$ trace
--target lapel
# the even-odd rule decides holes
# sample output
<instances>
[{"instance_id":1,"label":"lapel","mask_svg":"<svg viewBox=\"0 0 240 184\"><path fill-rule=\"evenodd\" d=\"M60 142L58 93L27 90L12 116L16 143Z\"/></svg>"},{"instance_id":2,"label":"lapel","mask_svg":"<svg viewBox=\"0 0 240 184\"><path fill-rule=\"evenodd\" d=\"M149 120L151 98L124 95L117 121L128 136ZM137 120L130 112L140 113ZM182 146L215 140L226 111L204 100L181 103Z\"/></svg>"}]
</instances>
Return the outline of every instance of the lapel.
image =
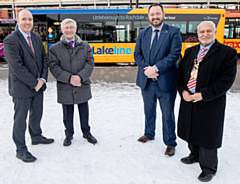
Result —
<instances>
[{"instance_id":1,"label":"lapel","mask_svg":"<svg viewBox=\"0 0 240 184\"><path fill-rule=\"evenodd\" d=\"M32 56L36 57L39 52L38 51L38 46L37 48L38 42L34 34L31 32L31 37L32 43L34 50L35 55Z\"/></svg>"},{"instance_id":2,"label":"lapel","mask_svg":"<svg viewBox=\"0 0 240 184\"><path fill-rule=\"evenodd\" d=\"M34 59L34 56L31 50L31 49L28 44L26 40L22 34L18 29L16 32L18 37L20 41L20 44L24 46L22 47L26 48L24 49L28 51L26 52L29 52Z\"/></svg>"},{"instance_id":3,"label":"lapel","mask_svg":"<svg viewBox=\"0 0 240 184\"><path fill-rule=\"evenodd\" d=\"M39 70L40 72L40 68L39 63L35 62L36 60L34 54L33 55L32 51L23 35L22 34L18 29L16 32L18 38L20 42L20 46L21 45L25 48L24 51L25 52L29 52L32 57L33 61L34 64L38 72ZM33 43L34 50L35 49L36 49L36 42L35 44ZM34 37L32 33L31 32L31 36L32 36ZM32 41L33 42L33 39ZM34 46L35 45L35 47Z\"/></svg>"},{"instance_id":4,"label":"lapel","mask_svg":"<svg viewBox=\"0 0 240 184\"><path fill-rule=\"evenodd\" d=\"M220 46L219 42L216 40L215 41L215 42L211 47L210 49L204 57L201 63L207 62L206 61L207 57L208 58L218 50Z\"/></svg>"},{"instance_id":5,"label":"lapel","mask_svg":"<svg viewBox=\"0 0 240 184\"><path fill-rule=\"evenodd\" d=\"M168 34L168 29L167 25L163 23L163 27L162 27L158 41L157 49L153 52L154 56L155 57L159 52L161 48L161 47L164 43L164 41L169 33Z\"/></svg>"},{"instance_id":6,"label":"lapel","mask_svg":"<svg viewBox=\"0 0 240 184\"><path fill-rule=\"evenodd\" d=\"M39 50L38 48L38 44L42 44L43 43L38 43L38 41L36 37L36 35L34 35L31 31L31 38L34 50L34 55L31 50L30 48L30 50L32 55L36 62L37 66L40 72L41 70L40 71L41 66L41 62L40 64L39 61L42 62L42 59L39 60L38 58L40 58L41 58L42 50ZM40 54L40 56L38 57L38 54Z\"/></svg>"},{"instance_id":7,"label":"lapel","mask_svg":"<svg viewBox=\"0 0 240 184\"><path fill-rule=\"evenodd\" d=\"M191 54L189 62L190 60L190 68L191 70L194 64L194 60L198 59L197 58L197 57L200 47L199 43L197 46L196 44L195 48L194 46L192 51Z\"/></svg>"},{"instance_id":8,"label":"lapel","mask_svg":"<svg viewBox=\"0 0 240 184\"><path fill-rule=\"evenodd\" d=\"M146 45L146 47L142 47L145 49L143 49L143 53L146 52L146 58L148 58L148 63L149 65L150 57L150 50L151 40L152 34L152 30L151 25L146 31L146 35L144 39L142 41L142 46Z\"/></svg>"},{"instance_id":9,"label":"lapel","mask_svg":"<svg viewBox=\"0 0 240 184\"><path fill-rule=\"evenodd\" d=\"M197 45L191 48L193 49L190 50L190 54L187 56L185 57L187 57L186 64L187 67L186 68L187 75L185 76L188 78L185 78L186 85L190 77L191 73L194 63L194 61L197 57L198 52L200 47L199 43L198 45Z\"/></svg>"}]
</instances>

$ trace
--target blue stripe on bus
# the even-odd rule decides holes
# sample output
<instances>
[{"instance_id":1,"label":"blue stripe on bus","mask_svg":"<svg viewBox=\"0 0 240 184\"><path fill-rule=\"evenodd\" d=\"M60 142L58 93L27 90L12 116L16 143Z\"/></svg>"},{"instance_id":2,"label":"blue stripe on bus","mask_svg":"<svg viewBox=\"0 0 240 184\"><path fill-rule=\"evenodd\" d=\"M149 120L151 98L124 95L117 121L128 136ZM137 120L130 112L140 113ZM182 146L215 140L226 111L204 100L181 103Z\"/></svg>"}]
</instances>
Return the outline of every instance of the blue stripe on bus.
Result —
<instances>
[{"instance_id":1,"label":"blue stripe on bus","mask_svg":"<svg viewBox=\"0 0 240 184\"><path fill-rule=\"evenodd\" d=\"M52 14L126 14L132 9L41 9L29 9L32 13L33 15Z\"/></svg>"}]
</instances>

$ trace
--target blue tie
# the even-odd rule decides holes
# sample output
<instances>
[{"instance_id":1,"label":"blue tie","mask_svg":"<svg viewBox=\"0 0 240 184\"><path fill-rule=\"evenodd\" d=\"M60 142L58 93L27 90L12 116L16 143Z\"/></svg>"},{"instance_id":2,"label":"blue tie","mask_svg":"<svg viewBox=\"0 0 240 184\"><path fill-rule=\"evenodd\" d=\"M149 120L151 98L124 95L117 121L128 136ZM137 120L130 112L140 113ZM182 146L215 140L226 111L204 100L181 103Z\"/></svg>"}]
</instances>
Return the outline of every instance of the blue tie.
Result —
<instances>
[{"instance_id":1,"label":"blue tie","mask_svg":"<svg viewBox=\"0 0 240 184\"><path fill-rule=\"evenodd\" d=\"M159 30L157 29L153 32L155 32L155 36L152 42L152 44L150 50L150 65L154 65L155 63L154 58L155 54L154 54L156 51L158 43L159 45L158 40L158 36Z\"/></svg>"}]
</instances>

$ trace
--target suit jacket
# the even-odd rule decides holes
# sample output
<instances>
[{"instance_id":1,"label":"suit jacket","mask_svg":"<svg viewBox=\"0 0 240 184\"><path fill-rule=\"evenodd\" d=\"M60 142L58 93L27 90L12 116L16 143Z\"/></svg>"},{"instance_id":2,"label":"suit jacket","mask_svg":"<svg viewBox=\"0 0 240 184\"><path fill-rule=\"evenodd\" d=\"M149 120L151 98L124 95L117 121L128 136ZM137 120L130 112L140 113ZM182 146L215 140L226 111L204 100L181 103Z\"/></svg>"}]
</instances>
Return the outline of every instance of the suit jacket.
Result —
<instances>
[{"instance_id":1,"label":"suit jacket","mask_svg":"<svg viewBox=\"0 0 240 184\"><path fill-rule=\"evenodd\" d=\"M22 97L20 98L30 97L34 96L36 93L34 89L37 83L38 78L44 78L47 82L48 73L48 69L46 57L45 53L40 36L35 33L31 32L31 37L35 53L34 55L33 53L21 32L17 29L17 30L7 36L4 40L4 50L7 62L8 62L9 70L8 81L9 79L9 94L14 97ZM46 90L46 85L44 84L40 91Z\"/></svg>"},{"instance_id":2,"label":"suit jacket","mask_svg":"<svg viewBox=\"0 0 240 184\"><path fill-rule=\"evenodd\" d=\"M178 28L165 24L164 23L159 37L159 44L157 50L153 52L154 56L154 64L158 68L159 72L159 76L157 79L157 81L161 91L168 92L176 89L177 64L177 61L180 55L181 49L181 41L180 32ZM134 55L135 61L138 66L137 79L136 83L141 89L145 88L147 82L147 78L144 73L144 67L150 66L150 48L152 33L152 27L150 26L143 30L139 35L136 44Z\"/></svg>"},{"instance_id":3,"label":"suit jacket","mask_svg":"<svg viewBox=\"0 0 240 184\"><path fill-rule=\"evenodd\" d=\"M221 147L222 141L224 117L226 101L226 92L231 86L234 81L236 73L237 51L220 43L216 40L199 65L196 87L196 92L201 92L204 100L194 103L185 101L181 98L178 121L178 133L179 137L192 144L211 149ZM187 90L187 85L193 65L193 62L196 57L201 46L197 45L186 50L183 58L179 65L178 88L180 96L182 96L182 91Z\"/></svg>"}]
</instances>

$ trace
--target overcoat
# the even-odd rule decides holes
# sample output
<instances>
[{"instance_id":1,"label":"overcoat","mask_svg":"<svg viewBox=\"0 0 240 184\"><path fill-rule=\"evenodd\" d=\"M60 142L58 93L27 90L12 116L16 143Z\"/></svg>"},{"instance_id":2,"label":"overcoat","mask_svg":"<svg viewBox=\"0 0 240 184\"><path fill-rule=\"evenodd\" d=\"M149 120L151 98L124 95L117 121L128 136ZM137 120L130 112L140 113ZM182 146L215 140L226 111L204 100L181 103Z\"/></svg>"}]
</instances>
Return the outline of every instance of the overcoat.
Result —
<instances>
[{"instance_id":1,"label":"overcoat","mask_svg":"<svg viewBox=\"0 0 240 184\"><path fill-rule=\"evenodd\" d=\"M75 44L74 48L70 48L64 37L58 42L52 46L49 50L49 62L50 70L53 75L57 81L57 95L58 103L65 104L78 104L87 102L92 97L91 93L90 82L91 84L90 77L94 68L94 61L91 48L87 42L83 41L77 36L75 38ZM79 87L72 86L70 83L70 79L71 75L79 75L81 79L81 86Z\"/></svg>"},{"instance_id":2,"label":"overcoat","mask_svg":"<svg viewBox=\"0 0 240 184\"><path fill-rule=\"evenodd\" d=\"M189 143L206 148L212 149L221 147L222 143L224 120L226 101L226 93L230 88L234 81L236 73L237 61L237 54L235 50L222 44L221 45L216 39L215 42L205 56L199 66L196 88L196 92L201 92L202 94L203 100L195 103L191 102L187 102L183 100L182 95L183 90L188 90L187 85L193 65L193 62L197 57L200 45L193 46L185 51L185 54L179 65L178 84L178 88L181 99L178 120L178 136Z\"/></svg>"}]
</instances>

